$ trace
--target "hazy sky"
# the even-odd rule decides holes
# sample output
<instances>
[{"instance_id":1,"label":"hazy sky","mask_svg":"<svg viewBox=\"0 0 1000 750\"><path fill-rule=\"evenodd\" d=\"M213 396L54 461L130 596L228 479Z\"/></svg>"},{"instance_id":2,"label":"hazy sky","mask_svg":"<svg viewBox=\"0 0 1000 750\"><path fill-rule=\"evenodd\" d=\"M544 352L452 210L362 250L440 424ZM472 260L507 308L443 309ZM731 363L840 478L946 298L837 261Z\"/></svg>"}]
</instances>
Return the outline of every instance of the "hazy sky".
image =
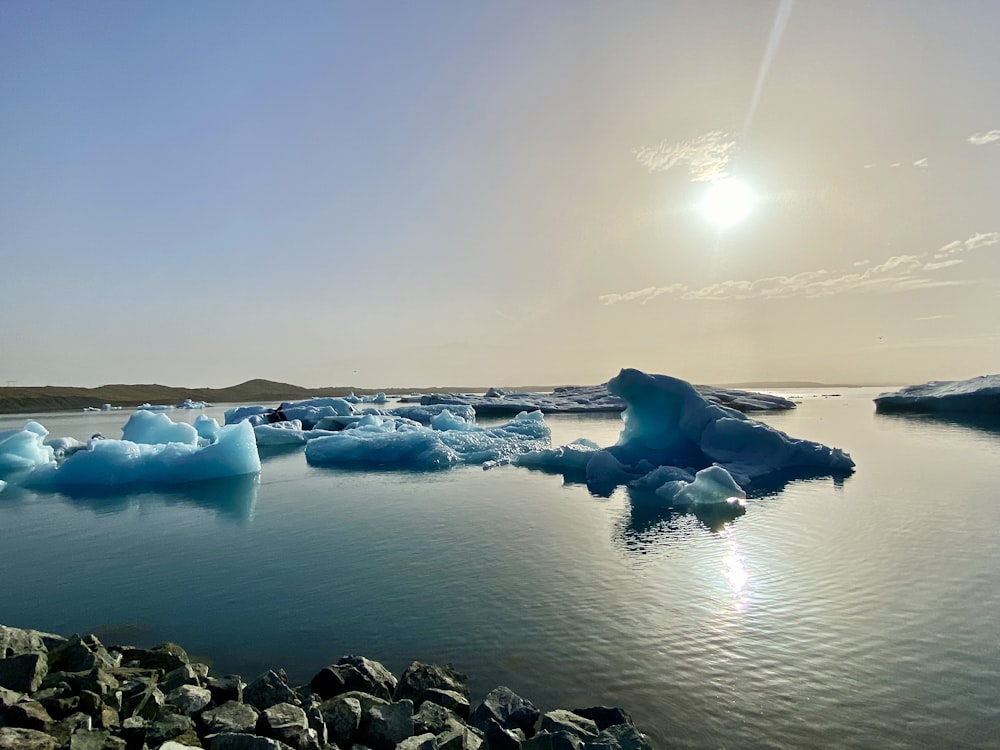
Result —
<instances>
[{"instance_id":1,"label":"hazy sky","mask_svg":"<svg viewBox=\"0 0 1000 750\"><path fill-rule=\"evenodd\" d=\"M261 377L308 385L388 386L595 383L628 366L709 383L783 379L908 382L1000 372L1000 102L996 58L1000 43L1000 4L993 2L844 1L462 2L4 2L0 8L0 383L90 385L127 381L221 386ZM699 205L711 183L725 176L741 179L756 199L746 219L721 229L706 218Z\"/></svg>"}]
</instances>

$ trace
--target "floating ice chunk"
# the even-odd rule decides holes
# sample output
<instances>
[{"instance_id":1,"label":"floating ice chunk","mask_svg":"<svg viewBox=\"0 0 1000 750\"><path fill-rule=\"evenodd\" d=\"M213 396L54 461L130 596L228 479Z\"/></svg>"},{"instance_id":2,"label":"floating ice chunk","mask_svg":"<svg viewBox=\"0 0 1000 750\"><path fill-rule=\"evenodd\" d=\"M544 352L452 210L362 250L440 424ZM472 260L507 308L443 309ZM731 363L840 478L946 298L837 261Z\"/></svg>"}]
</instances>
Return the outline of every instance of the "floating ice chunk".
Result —
<instances>
[{"instance_id":1,"label":"floating ice chunk","mask_svg":"<svg viewBox=\"0 0 1000 750\"><path fill-rule=\"evenodd\" d=\"M453 414L449 409L445 408L436 415L430 418L430 426L436 430L465 430L476 429L475 425L460 416Z\"/></svg>"},{"instance_id":2,"label":"floating ice chunk","mask_svg":"<svg viewBox=\"0 0 1000 750\"><path fill-rule=\"evenodd\" d=\"M596 452L600 450L600 446L594 442L584 438L580 438L567 445L554 448L533 451L517 456L514 460L515 464L526 467L551 469L556 471L575 472L584 472Z\"/></svg>"},{"instance_id":3,"label":"floating ice chunk","mask_svg":"<svg viewBox=\"0 0 1000 750\"><path fill-rule=\"evenodd\" d=\"M27 421L23 429L4 431L0 432L0 473L5 474L19 470L32 468L50 463L54 460L54 451L52 447L45 444L44 439L49 431L36 421Z\"/></svg>"},{"instance_id":4,"label":"floating ice chunk","mask_svg":"<svg viewBox=\"0 0 1000 750\"><path fill-rule=\"evenodd\" d=\"M657 495L666 499L676 506L699 505L711 505L735 503L746 498L746 493L736 482L730 473L720 466L711 466L697 472L693 481L677 480L668 481L656 490Z\"/></svg>"},{"instance_id":5,"label":"floating ice chunk","mask_svg":"<svg viewBox=\"0 0 1000 750\"><path fill-rule=\"evenodd\" d=\"M254 432L256 440L258 446L270 446L304 444L306 440L306 435L303 431L301 421L297 420L286 421L254 426Z\"/></svg>"},{"instance_id":6,"label":"floating ice chunk","mask_svg":"<svg viewBox=\"0 0 1000 750\"><path fill-rule=\"evenodd\" d=\"M176 406L177 409L204 409L213 405L204 401L196 401L188 398Z\"/></svg>"},{"instance_id":7,"label":"floating ice chunk","mask_svg":"<svg viewBox=\"0 0 1000 750\"><path fill-rule=\"evenodd\" d=\"M310 441L306 448L306 458L310 463L364 467L400 468L424 470L444 468L458 464L505 460L521 453L548 447L550 432L541 413L520 414L508 423L490 428L467 425L461 429L431 429L411 420L390 415L365 415L354 425L340 432Z\"/></svg>"},{"instance_id":8,"label":"floating ice chunk","mask_svg":"<svg viewBox=\"0 0 1000 750\"><path fill-rule=\"evenodd\" d=\"M650 489L655 490L661 487L668 482L680 482L689 483L694 481L695 477L692 473L678 467L670 466L661 466L629 483L629 486L638 489Z\"/></svg>"},{"instance_id":9,"label":"floating ice chunk","mask_svg":"<svg viewBox=\"0 0 1000 750\"><path fill-rule=\"evenodd\" d=\"M898 391L882 394L874 399L877 412L936 412L973 413L979 416L1000 415L1000 374L991 374L960 381L932 381L924 384L908 386Z\"/></svg>"},{"instance_id":10,"label":"floating ice chunk","mask_svg":"<svg viewBox=\"0 0 1000 750\"><path fill-rule=\"evenodd\" d=\"M270 420L266 417L275 410L259 405L253 405L251 406L241 406L228 409L224 412L224 421L226 425L233 424L243 421L249 421L252 425L268 423Z\"/></svg>"},{"instance_id":11,"label":"floating ice chunk","mask_svg":"<svg viewBox=\"0 0 1000 750\"><path fill-rule=\"evenodd\" d=\"M147 411L164 411L173 410L175 407L172 405L162 405L164 404L153 405L148 402L135 407L136 410Z\"/></svg>"},{"instance_id":12,"label":"floating ice chunk","mask_svg":"<svg viewBox=\"0 0 1000 750\"><path fill-rule=\"evenodd\" d=\"M220 428L218 421L203 414L197 417L194 422L194 426L199 438L210 443L215 442Z\"/></svg>"},{"instance_id":13,"label":"floating ice chunk","mask_svg":"<svg viewBox=\"0 0 1000 750\"><path fill-rule=\"evenodd\" d=\"M472 423L476 422L476 410L468 404L434 404L432 405L406 405L397 407L392 410L392 414L411 419L426 425L430 424L433 417L447 409L454 416L462 419L467 422Z\"/></svg>"},{"instance_id":14,"label":"floating ice chunk","mask_svg":"<svg viewBox=\"0 0 1000 750\"><path fill-rule=\"evenodd\" d=\"M122 429L122 440L142 444L151 444L181 443L188 445L197 445L199 434L195 427L186 423L175 423L166 414L140 410L133 413Z\"/></svg>"},{"instance_id":15,"label":"floating ice chunk","mask_svg":"<svg viewBox=\"0 0 1000 750\"><path fill-rule=\"evenodd\" d=\"M279 419L273 421L300 420L306 429L312 429L322 418L332 416L349 416L355 413L353 406L343 398L331 397L325 397L293 402L282 403L277 411Z\"/></svg>"},{"instance_id":16,"label":"floating ice chunk","mask_svg":"<svg viewBox=\"0 0 1000 750\"><path fill-rule=\"evenodd\" d=\"M124 440L90 440L86 449L75 452L57 468L54 464L35 469L25 480L26 485L48 489L62 489L76 487L113 487L127 485L154 485L177 484L258 473L261 467L251 424L241 423L220 428L215 443L202 447L176 442L164 444L142 444Z\"/></svg>"}]
</instances>

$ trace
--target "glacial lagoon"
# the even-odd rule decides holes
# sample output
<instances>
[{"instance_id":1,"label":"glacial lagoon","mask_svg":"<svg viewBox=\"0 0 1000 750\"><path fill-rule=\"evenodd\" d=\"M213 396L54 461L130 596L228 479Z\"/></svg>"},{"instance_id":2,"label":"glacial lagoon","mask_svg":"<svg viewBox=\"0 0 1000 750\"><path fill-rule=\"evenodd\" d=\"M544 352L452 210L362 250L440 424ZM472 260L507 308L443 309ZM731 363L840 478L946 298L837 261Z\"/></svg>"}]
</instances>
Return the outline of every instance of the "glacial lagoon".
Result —
<instances>
[{"instance_id":1,"label":"glacial lagoon","mask_svg":"<svg viewBox=\"0 0 1000 750\"><path fill-rule=\"evenodd\" d=\"M796 481L751 492L742 516L673 514L621 489L600 497L572 477L514 467L461 467L434 473L357 471L308 466L301 448L266 451L260 479L225 480L163 491L72 496L7 487L0 495L0 623L61 633L96 631L106 643L178 642L219 671L253 675L283 665L293 682L305 682L323 665L348 652L377 658L398 674L411 660L451 663L469 674L474 698L503 683L544 708L602 703L625 706L655 747L992 747L1000 735L999 536L1000 429L940 419L874 414L871 388L797 392L798 409L756 417L790 434L847 449L858 465L851 477ZM32 414L56 436L118 435L129 412ZM622 428L618 415L550 415L553 446L584 437L609 446ZM4 416L0 430L20 428L25 418ZM170 418L194 420L196 413L172 412ZM205 411L222 422L222 406Z\"/></svg>"}]
</instances>

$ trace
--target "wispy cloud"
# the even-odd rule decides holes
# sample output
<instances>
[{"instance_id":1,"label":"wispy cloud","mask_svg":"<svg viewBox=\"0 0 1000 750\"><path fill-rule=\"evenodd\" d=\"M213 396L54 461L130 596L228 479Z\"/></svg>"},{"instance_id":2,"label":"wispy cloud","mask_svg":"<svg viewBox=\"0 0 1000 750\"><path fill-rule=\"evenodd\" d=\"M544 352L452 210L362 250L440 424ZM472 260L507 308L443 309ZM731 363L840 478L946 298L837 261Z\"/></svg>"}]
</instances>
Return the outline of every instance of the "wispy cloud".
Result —
<instances>
[{"instance_id":1,"label":"wispy cloud","mask_svg":"<svg viewBox=\"0 0 1000 750\"><path fill-rule=\"evenodd\" d=\"M954 318L954 315L950 314L939 314L933 315L925 316L914 318L915 321L920 322L932 321L946 319Z\"/></svg>"},{"instance_id":2,"label":"wispy cloud","mask_svg":"<svg viewBox=\"0 0 1000 750\"><path fill-rule=\"evenodd\" d=\"M935 276L936 271L962 263L963 259L950 257L956 254L1000 243L1000 232L976 233L966 240L949 243L934 253L910 254L892 256L872 266L871 261L858 261L852 265L860 270L832 272L825 269L806 271L790 276L783 275L750 280L728 280L696 288L678 282L662 287L649 286L636 291L606 294L597 297L602 306L637 301L644 304L664 294L669 294L685 300L724 300L818 298L853 292L898 292L972 284L969 280L942 279Z\"/></svg>"},{"instance_id":3,"label":"wispy cloud","mask_svg":"<svg viewBox=\"0 0 1000 750\"><path fill-rule=\"evenodd\" d=\"M925 157L920 159L916 160L912 163L913 166L919 168L924 169L928 168L929 164L928 158Z\"/></svg>"},{"instance_id":4,"label":"wispy cloud","mask_svg":"<svg viewBox=\"0 0 1000 750\"><path fill-rule=\"evenodd\" d=\"M644 146L633 151L636 160L650 172L666 171L677 166L685 168L694 181L708 181L724 175L725 169L732 157L731 153L736 144L724 131L711 131L691 140L672 144L665 141L656 146Z\"/></svg>"},{"instance_id":5,"label":"wispy cloud","mask_svg":"<svg viewBox=\"0 0 1000 750\"><path fill-rule=\"evenodd\" d=\"M1000 129L994 129L992 130L973 134L968 137L968 142L978 146L988 144L1000 140Z\"/></svg>"}]
</instances>

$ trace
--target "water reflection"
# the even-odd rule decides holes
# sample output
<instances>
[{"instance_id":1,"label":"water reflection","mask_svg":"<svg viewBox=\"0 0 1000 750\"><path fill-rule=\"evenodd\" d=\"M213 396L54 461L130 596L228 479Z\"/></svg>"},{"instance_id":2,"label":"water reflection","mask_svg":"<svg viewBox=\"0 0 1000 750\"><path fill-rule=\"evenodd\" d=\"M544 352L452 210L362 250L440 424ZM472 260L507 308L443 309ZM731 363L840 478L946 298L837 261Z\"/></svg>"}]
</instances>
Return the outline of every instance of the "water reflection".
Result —
<instances>
[{"instance_id":1,"label":"water reflection","mask_svg":"<svg viewBox=\"0 0 1000 750\"><path fill-rule=\"evenodd\" d=\"M1000 436L1000 414L972 412L932 413L901 412L889 413L875 412L876 420L892 426L907 429L917 429L923 433L933 433L936 427L948 432L965 430L979 434L985 434L993 436Z\"/></svg>"},{"instance_id":2,"label":"water reflection","mask_svg":"<svg viewBox=\"0 0 1000 750\"><path fill-rule=\"evenodd\" d=\"M722 566L723 574L728 583L732 593L735 611L741 612L745 610L749 602L747 591L747 586L750 576L747 564L741 548L732 530L731 525L727 524L719 531L719 535L725 542L725 550L722 560Z\"/></svg>"},{"instance_id":3,"label":"water reflection","mask_svg":"<svg viewBox=\"0 0 1000 750\"><path fill-rule=\"evenodd\" d=\"M253 519L259 485L259 475L255 474L178 485L174 486L143 489L77 487L65 488L54 494L72 506L88 508L98 514L118 513L129 509L161 505L186 504L213 511L220 519L248 525Z\"/></svg>"}]
</instances>

